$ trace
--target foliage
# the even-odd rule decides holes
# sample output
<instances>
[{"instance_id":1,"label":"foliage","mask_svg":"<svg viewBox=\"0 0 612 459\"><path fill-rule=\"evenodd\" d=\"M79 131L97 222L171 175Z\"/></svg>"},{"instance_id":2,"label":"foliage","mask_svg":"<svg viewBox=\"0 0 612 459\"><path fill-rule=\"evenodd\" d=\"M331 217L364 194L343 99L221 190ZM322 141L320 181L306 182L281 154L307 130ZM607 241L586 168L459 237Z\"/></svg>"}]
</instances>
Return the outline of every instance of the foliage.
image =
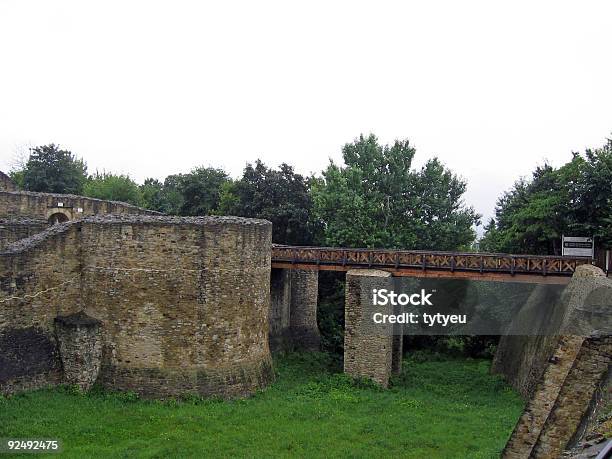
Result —
<instances>
[{"instance_id":1,"label":"foliage","mask_svg":"<svg viewBox=\"0 0 612 459\"><path fill-rule=\"evenodd\" d=\"M164 209L165 203L165 199L163 187L163 183L156 179L152 178L147 178L139 188L143 202L143 207L152 210L160 211L165 213L167 209Z\"/></svg>"},{"instance_id":2,"label":"foliage","mask_svg":"<svg viewBox=\"0 0 612 459\"><path fill-rule=\"evenodd\" d=\"M342 359L344 342L344 323L345 273L330 271L319 271L319 294L317 312L317 318L318 326L321 336L321 349L338 359Z\"/></svg>"},{"instance_id":3,"label":"foliage","mask_svg":"<svg viewBox=\"0 0 612 459\"><path fill-rule=\"evenodd\" d=\"M489 222L485 229L485 234L481 242L481 249L487 251L559 255L561 251L560 241L562 235L580 235L595 236L603 247L612 247L612 139L608 141L602 148L586 151L584 155L574 153L570 161L558 169L546 164L538 168L533 172L531 180L518 180L512 189L504 193L497 202L496 219Z\"/></svg>"},{"instance_id":4,"label":"foliage","mask_svg":"<svg viewBox=\"0 0 612 459\"><path fill-rule=\"evenodd\" d=\"M186 174L177 174L167 176L163 183L153 178L148 178L140 188L146 208L173 215L190 216L197 216L210 215L217 212L220 202L222 190L232 181L222 169L199 167Z\"/></svg>"},{"instance_id":5,"label":"foliage","mask_svg":"<svg viewBox=\"0 0 612 459\"><path fill-rule=\"evenodd\" d=\"M473 226L479 223L479 217L472 208L463 206L462 198L467 185L435 158L431 159L418 171L411 170L412 161L416 152L407 140L397 141L391 146L382 146L373 134L366 138L362 135L352 143L345 145L342 150L345 167L339 166L331 162L323 174L323 178L313 184L313 197L316 215L325 225L324 233L326 245L349 247L361 247L450 250L468 248L475 238Z\"/></svg>"},{"instance_id":6,"label":"foliage","mask_svg":"<svg viewBox=\"0 0 612 459\"><path fill-rule=\"evenodd\" d=\"M460 357L493 359L499 338L499 336L478 335L454 335L450 336L438 335L421 335L419 336L404 336L404 353L411 355L416 351L432 351L443 355Z\"/></svg>"},{"instance_id":7,"label":"foliage","mask_svg":"<svg viewBox=\"0 0 612 459\"><path fill-rule=\"evenodd\" d=\"M326 354L289 354L275 360L277 382L249 399L229 401L191 397L184 400L152 401L98 390L84 395L58 389L41 390L0 400L0 437L37 438L60 438L63 443L62 457L335 457L459 457L482 458L498 457L523 408L520 398L500 378L489 375L489 363L481 360L462 360L418 351L406 361L401 375L395 378L390 390L382 390L335 372L337 368Z\"/></svg>"},{"instance_id":8,"label":"foliage","mask_svg":"<svg viewBox=\"0 0 612 459\"><path fill-rule=\"evenodd\" d=\"M24 166L11 172L11 177L20 188L29 191L72 194L81 194L87 178L87 167L81 159L77 159L70 151L61 149L55 144L39 146L30 149L29 157Z\"/></svg>"},{"instance_id":9,"label":"foliage","mask_svg":"<svg viewBox=\"0 0 612 459\"><path fill-rule=\"evenodd\" d=\"M176 187L181 194L182 198L179 214L185 216L209 215L215 212L219 206L222 187L230 180L229 176L221 169L199 167L194 169L188 174L180 174L176 179Z\"/></svg>"},{"instance_id":10,"label":"foliage","mask_svg":"<svg viewBox=\"0 0 612 459\"><path fill-rule=\"evenodd\" d=\"M139 206L143 205L143 198L142 193L138 185L127 175L117 175L110 173L100 173L96 172L94 175L90 176L84 186L83 193L86 196L107 200L124 202Z\"/></svg>"},{"instance_id":11,"label":"foliage","mask_svg":"<svg viewBox=\"0 0 612 459\"><path fill-rule=\"evenodd\" d=\"M314 243L318 229L311 216L313 206L310 191L311 179L305 179L299 174L295 173L292 167L284 163L276 170L267 167L258 159L254 165L248 164L244 170L242 178L230 184L223 190L219 212L225 215L233 215L246 217L267 219L273 223L273 235L272 240L276 243L299 245L310 245Z\"/></svg>"}]
</instances>

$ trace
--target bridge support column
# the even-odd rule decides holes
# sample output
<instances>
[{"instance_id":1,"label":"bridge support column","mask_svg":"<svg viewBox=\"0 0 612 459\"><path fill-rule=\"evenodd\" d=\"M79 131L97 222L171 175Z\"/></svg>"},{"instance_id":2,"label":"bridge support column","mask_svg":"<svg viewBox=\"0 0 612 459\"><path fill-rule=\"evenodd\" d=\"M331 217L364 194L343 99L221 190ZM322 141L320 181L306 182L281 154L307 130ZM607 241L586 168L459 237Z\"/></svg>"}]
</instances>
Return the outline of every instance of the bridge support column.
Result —
<instances>
[{"instance_id":1,"label":"bridge support column","mask_svg":"<svg viewBox=\"0 0 612 459\"><path fill-rule=\"evenodd\" d=\"M291 296L291 271L283 269L273 269L271 271L271 280L270 284L271 288L270 296L269 325L269 340L270 350L273 352L283 351L291 348L290 318Z\"/></svg>"},{"instance_id":2,"label":"bridge support column","mask_svg":"<svg viewBox=\"0 0 612 459\"><path fill-rule=\"evenodd\" d=\"M290 270L290 282L291 286L290 293L291 298L290 309L290 332L292 337L293 347L304 350L315 351L320 349L320 335L317 323L318 283L318 270Z\"/></svg>"},{"instance_id":3,"label":"bridge support column","mask_svg":"<svg viewBox=\"0 0 612 459\"><path fill-rule=\"evenodd\" d=\"M392 370L393 338L392 334L374 334L372 330L368 333L366 321L371 319L365 316L363 304L371 298L373 288L392 288L392 278L390 273L383 271L362 269L347 271L346 280L345 313L344 360L344 372L354 377L362 377L370 379L384 387L387 387ZM383 311L384 307L379 311L385 313L392 313L392 307L388 306L389 311Z\"/></svg>"},{"instance_id":4,"label":"bridge support column","mask_svg":"<svg viewBox=\"0 0 612 459\"><path fill-rule=\"evenodd\" d=\"M271 276L271 296L269 316L269 338L270 348L272 352L295 350L315 351L320 349L320 335L317 323L318 286L318 270L309 270L272 269Z\"/></svg>"}]
</instances>

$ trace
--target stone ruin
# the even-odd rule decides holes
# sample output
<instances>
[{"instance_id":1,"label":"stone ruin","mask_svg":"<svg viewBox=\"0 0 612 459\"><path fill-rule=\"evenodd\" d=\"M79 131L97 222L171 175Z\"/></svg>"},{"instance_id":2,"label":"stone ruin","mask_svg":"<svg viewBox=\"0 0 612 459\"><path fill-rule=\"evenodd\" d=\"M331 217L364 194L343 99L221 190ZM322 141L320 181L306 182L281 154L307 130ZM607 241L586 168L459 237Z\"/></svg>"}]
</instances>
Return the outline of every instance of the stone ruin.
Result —
<instances>
[{"instance_id":1,"label":"stone ruin","mask_svg":"<svg viewBox=\"0 0 612 459\"><path fill-rule=\"evenodd\" d=\"M87 389L96 381L109 389L134 391L146 396L164 397L190 395L245 396L263 387L273 378L268 338L268 313L270 293L270 259L271 225L268 221L233 217L195 217L187 218L144 215L90 217L55 225L32 237L9 245L0 255L0 390L5 394L52 384L69 383Z\"/></svg>"},{"instance_id":2,"label":"stone ruin","mask_svg":"<svg viewBox=\"0 0 612 459\"><path fill-rule=\"evenodd\" d=\"M268 221L231 217L168 217L129 205L74 196L20 192L0 182L0 393L7 394L66 382L87 391L95 382L112 390L129 390L151 397L173 397L188 394L229 397L249 395L268 384L273 378L271 351L317 350L321 341L317 325L318 270L271 269L271 225ZM525 398L527 405L502 455L508 458L558 458L565 450L579 448L598 417L610 404L612 342L609 335L598 330L581 329L583 314L607 318L612 297L612 281L596 268L586 265L578 268L560 304L550 305L550 320L559 326L556 336L502 336L492 371L503 375ZM347 272L344 372L356 377L367 377L386 387L390 376L401 371L402 339L392 335L366 337L356 325L361 319L361 298L375 285L385 285L391 281L390 272L362 269ZM536 288L517 321L531 323L530 309L543 306L541 292Z\"/></svg>"}]
</instances>

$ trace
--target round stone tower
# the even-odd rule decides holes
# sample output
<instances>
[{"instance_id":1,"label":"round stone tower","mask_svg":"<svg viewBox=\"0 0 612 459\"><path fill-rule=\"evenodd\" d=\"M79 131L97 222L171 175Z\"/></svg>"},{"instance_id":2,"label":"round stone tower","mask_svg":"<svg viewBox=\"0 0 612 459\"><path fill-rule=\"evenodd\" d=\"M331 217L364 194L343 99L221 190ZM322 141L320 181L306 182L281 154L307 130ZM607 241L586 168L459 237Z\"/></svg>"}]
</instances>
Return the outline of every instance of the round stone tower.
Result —
<instances>
[{"instance_id":1,"label":"round stone tower","mask_svg":"<svg viewBox=\"0 0 612 459\"><path fill-rule=\"evenodd\" d=\"M267 385L273 374L268 343L268 318L270 286L271 225L269 221L231 217L193 217L122 216L84 219L79 235L82 254L81 299L83 308L88 315L100 321L103 346L99 382L112 390L131 390L146 396L161 397L189 394L229 397L247 395Z\"/></svg>"}]
</instances>

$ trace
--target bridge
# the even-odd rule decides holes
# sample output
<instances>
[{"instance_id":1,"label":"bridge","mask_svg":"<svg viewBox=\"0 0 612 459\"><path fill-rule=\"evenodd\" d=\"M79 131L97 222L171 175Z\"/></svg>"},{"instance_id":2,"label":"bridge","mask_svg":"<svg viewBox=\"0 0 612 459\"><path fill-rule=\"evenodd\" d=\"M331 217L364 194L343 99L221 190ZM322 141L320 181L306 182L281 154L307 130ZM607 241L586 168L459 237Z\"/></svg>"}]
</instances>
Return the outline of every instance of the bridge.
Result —
<instances>
[{"instance_id":1,"label":"bridge","mask_svg":"<svg viewBox=\"0 0 612 459\"><path fill-rule=\"evenodd\" d=\"M272 268L288 269L345 271L362 268L376 269L389 272L396 276L443 278L452 278L545 284L567 284L578 266L591 263L588 258L556 256L520 255L504 254L447 252L437 251L414 251L379 249L358 249L278 245L272 246Z\"/></svg>"}]
</instances>

